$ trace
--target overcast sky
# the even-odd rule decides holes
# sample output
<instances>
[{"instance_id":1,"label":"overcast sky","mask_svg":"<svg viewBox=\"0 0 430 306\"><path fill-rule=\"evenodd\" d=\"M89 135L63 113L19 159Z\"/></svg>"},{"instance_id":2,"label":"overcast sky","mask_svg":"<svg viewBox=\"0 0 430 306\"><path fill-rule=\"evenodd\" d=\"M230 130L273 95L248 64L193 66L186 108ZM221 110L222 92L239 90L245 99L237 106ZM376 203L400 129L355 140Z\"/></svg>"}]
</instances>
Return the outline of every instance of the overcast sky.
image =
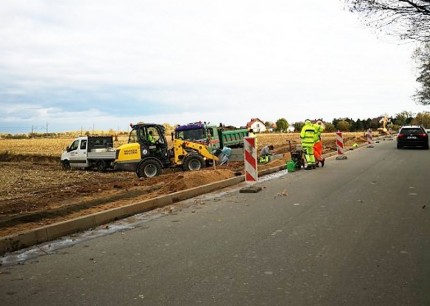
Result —
<instances>
[{"instance_id":1,"label":"overcast sky","mask_svg":"<svg viewBox=\"0 0 430 306\"><path fill-rule=\"evenodd\" d=\"M329 121L341 117L365 119L385 114L394 115L405 110L419 113L430 108L416 105L411 98L417 87L415 66L411 58L414 46L381 36L360 23L357 16L344 10L342 0L310 0L306 1L262 0L149 0L1 0L0 8L0 132L30 132L32 128L38 132L89 129L127 129L130 122L148 122L178 124L200 121L240 126L255 117L268 122L283 118L290 122L319 118Z\"/></svg>"}]
</instances>

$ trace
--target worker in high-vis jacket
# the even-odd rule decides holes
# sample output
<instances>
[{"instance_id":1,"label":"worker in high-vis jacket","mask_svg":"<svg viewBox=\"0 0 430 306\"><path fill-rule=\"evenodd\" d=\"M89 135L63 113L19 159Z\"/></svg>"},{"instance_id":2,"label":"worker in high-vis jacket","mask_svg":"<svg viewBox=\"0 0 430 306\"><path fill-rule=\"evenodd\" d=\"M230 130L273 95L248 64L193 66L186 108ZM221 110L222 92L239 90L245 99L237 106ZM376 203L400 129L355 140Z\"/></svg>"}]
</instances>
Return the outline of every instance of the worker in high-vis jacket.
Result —
<instances>
[{"instance_id":1,"label":"worker in high-vis jacket","mask_svg":"<svg viewBox=\"0 0 430 306\"><path fill-rule=\"evenodd\" d=\"M259 161L261 163L265 163L269 162L269 156L273 155L272 154L272 150L274 149L274 146L272 145L267 145L263 147L260 152Z\"/></svg>"},{"instance_id":2,"label":"worker in high-vis jacket","mask_svg":"<svg viewBox=\"0 0 430 306\"><path fill-rule=\"evenodd\" d=\"M151 145L155 144L155 140L153 134L152 130L151 132L150 130L147 137L147 139Z\"/></svg>"},{"instance_id":3,"label":"worker in high-vis jacket","mask_svg":"<svg viewBox=\"0 0 430 306\"><path fill-rule=\"evenodd\" d=\"M308 170L317 168L316 167L314 153L314 149L313 149L315 141L315 128L312 123L309 119L307 119L301 131L300 136L303 149L305 155L306 165L305 169Z\"/></svg>"},{"instance_id":4,"label":"worker in high-vis jacket","mask_svg":"<svg viewBox=\"0 0 430 306\"><path fill-rule=\"evenodd\" d=\"M321 137L322 132L324 131L325 127L324 123L320 120L319 120L313 125L315 129L315 136L314 151L314 155L316 162L316 166L318 167L320 163L322 168L323 167L324 167L325 160L322 156L323 151L323 147Z\"/></svg>"}]
</instances>

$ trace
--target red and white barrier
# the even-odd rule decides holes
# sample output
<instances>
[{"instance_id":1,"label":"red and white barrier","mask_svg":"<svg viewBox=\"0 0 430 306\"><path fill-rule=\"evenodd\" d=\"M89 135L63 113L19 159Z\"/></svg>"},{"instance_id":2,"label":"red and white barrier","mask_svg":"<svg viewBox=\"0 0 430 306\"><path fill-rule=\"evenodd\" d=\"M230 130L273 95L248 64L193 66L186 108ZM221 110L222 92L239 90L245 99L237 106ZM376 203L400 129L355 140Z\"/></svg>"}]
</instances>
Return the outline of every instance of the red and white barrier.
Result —
<instances>
[{"instance_id":1,"label":"red and white barrier","mask_svg":"<svg viewBox=\"0 0 430 306\"><path fill-rule=\"evenodd\" d=\"M344 154L344 147L343 136L341 131L337 131L336 134L336 141L337 151L338 157L337 155L336 159L339 160L347 159L347 158Z\"/></svg>"},{"instance_id":2,"label":"red and white barrier","mask_svg":"<svg viewBox=\"0 0 430 306\"><path fill-rule=\"evenodd\" d=\"M371 129L369 128L366 135L367 141L368 146L366 147L371 148L375 147L373 145L373 134Z\"/></svg>"},{"instance_id":3,"label":"red and white barrier","mask_svg":"<svg viewBox=\"0 0 430 306\"><path fill-rule=\"evenodd\" d=\"M258 181L257 158L256 142L256 138L254 137L245 137L244 140L244 154L245 176L245 182L250 183L254 183Z\"/></svg>"},{"instance_id":4,"label":"red and white barrier","mask_svg":"<svg viewBox=\"0 0 430 306\"><path fill-rule=\"evenodd\" d=\"M336 138L337 154L339 155L343 155L344 153L344 145L342 132L338 131L336 133Z\"/></svg>"}]
</instances>

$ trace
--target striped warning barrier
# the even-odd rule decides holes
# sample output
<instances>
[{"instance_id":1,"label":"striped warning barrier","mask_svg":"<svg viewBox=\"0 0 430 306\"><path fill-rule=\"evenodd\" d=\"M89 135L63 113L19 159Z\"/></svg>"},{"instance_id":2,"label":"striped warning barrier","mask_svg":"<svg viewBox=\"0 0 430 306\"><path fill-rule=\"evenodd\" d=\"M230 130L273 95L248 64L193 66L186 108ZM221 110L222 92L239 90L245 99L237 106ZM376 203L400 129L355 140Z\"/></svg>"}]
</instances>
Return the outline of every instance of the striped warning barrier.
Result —
<instances>
[{"instance_id":1,"label":"striped warning barrier","mask_svg":"<svg viewBox=\"0 0 430 306\"><path fill-rule=\"evenodd\" d=\"M245 181L248 183L254 183L258 181L257 158L256 142L256 138L254 137L245 137L244 140L244 154L245 176Z\"/></svg>"},{"instance_id":2,"label":"striped warning barrier","mask_svg":"<svg viewBox=\"0 0 430 306\"><path fill-rule=\"evenodd\" d=\"M337 155L336 159L339 160L347 159L347 158L344 154L344 147L343 136L341 131L337 131L336 134L336 141L337 151L338 157Z\"/></svg>"},{"instance_id":3,"label":"striped warning barrier","mask_svg":"<svg viewBox=\"0 0 430 306\"><path fill-rule=\"evenodd\" d=\"M373 142L373 134L371 129L369 128L366 135L367 141L368 146L366 147L371 148L373 148L374 147Z\"/></svg>"}]
</instances>

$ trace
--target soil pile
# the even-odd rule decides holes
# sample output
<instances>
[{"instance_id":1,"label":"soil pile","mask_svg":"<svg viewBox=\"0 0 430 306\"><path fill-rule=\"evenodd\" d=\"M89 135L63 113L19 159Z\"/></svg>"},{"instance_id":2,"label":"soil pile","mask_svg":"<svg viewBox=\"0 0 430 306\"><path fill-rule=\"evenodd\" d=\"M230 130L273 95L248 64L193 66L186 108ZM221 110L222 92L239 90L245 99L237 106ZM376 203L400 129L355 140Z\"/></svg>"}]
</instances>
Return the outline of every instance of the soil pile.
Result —
<instances>
[{"instance_id":1,"label":"soil pile","mask_svg":"<svg viewBox=\"0 0 430 306\"><path fill-rule=\"evenodd\" d=\"M229 169L219 169L215 170L211 169L208 169L195 172L184 172L178 173L169 178L170 182L167 182L165 187L162 188L163 193L171 193L192 188L223 180L234 177L234 172Z\"/></svg>"}]
</instances>

